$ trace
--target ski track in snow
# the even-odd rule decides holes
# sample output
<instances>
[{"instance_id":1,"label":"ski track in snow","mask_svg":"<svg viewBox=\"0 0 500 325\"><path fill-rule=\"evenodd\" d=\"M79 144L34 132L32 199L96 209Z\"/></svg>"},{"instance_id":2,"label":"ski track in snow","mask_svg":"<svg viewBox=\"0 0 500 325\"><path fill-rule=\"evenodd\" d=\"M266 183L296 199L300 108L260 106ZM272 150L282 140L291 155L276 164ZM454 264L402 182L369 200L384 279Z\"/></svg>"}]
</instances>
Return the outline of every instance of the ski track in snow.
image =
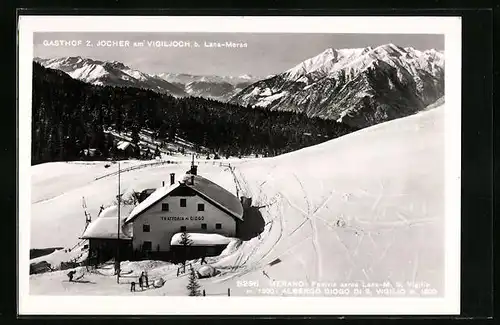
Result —
<instances>
[{"instance_id":1,"label":"ski track in snow","mask_svg":"<svg viewBox=\"0 0 500 325\"><path fill-rule=\"evenodd\" d=\"M284 225L283 212L278 214L279 222L279 233L278 237L275 242L271 245L271 247L255 264L254 269L258 268L262 266L260 262L265 260L271 253L273 253L275 248L277 247L281 240L283 236L284 230L285 232ZM281 207L281 212L284 210ZM274 220L273 218L273 224L274 222L275 218Z\"/></svg>"},{"instance_id":2,"label":"ski track in snow","mask_svg":"<svg viewBox=\"0 0 500 325\"><path fill-rule=\"evenodd\" d=\"M231 267L231 271L236 272L233 274L217 281L218 282L223 282L257 270L263 267L263 261L274 252L275 247L277 247L282 238L284 230L284 223L282 209L281 207L281 212L276 216L274 216L266 223L264 232L261 234L259 242L251 248L250 252L246 253L244 248L248 245L245 241L240 247L240 252L235 261ZM242 195L252 197L250 187L242 172L234 166L226 168L231 171L237 188ZM267 245L270 238L276 231L279 231L277 238L269 247L268 251L264 251L260 248ZM255 260L251 260L257 252L262 253L261 257ZM276 219L279 219L279 230L272 230L277 228L275 225ZM247 264L251 261L250 265Z\"/></svg>"},{"instance_id":3,"label":"ski track in snow","mask_svg":"<svg viewBox=\"0 0 500 325\"><path fill-rule=\"evenodd\" d=\"M312 209L312 204L302 183L296 174L294 172L293 176L298 183L304 195L304 199L306 203L307 207L307 212L300 209L299 210L303 215L306 220L296 229L302 227L308 220L312 230L312 243L315 255L315 270L316 278L319 282L322 277L322 261L321 254L318 241L318 233L316 225L314 218L315 213L311 213ZM290 203L292 202L289 199L286 200ZM320 209L316 209L317 212ZM299 208L295 206L297 209Z\"/></svg>"}]
</instances>

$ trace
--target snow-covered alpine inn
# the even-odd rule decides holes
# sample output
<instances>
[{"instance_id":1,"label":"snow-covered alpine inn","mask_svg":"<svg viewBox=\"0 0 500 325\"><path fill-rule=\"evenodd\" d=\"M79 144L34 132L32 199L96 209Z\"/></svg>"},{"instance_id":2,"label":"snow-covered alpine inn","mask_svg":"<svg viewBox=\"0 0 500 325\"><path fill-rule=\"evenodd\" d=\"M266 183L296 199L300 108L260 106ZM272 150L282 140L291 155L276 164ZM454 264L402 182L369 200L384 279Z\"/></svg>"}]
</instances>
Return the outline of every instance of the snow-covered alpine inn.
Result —
<instances>
[{"instance_id":1,"label":"snow-covered alpine inn","mask_svg":"<svg viewBox=\"0 0 500 325\"><path fill-rule=\"evenodd\" d=\"M175 174L170 174L170 184L158 188L130 211L130 207L122 206L120 211L121 227L118 241L118 210L116 206L109 207L102 211L97 219L88 226L81 238L89 240L89 246L90 256L100 262L113 258L116 254L116 245L119 244L120 260L146 258L175 259L176 254L183 249L181 234L185 232L189 235L190 243L189 247L190 255L205 256L214 256L220 254L232 238L237 236L239 226L243 220L243 207L242 202L246 202L246 198L239 199L230 192L213 182L197 174L197 166L192 165L181 181L175 181Z\"/></svg>"}]
</instances>

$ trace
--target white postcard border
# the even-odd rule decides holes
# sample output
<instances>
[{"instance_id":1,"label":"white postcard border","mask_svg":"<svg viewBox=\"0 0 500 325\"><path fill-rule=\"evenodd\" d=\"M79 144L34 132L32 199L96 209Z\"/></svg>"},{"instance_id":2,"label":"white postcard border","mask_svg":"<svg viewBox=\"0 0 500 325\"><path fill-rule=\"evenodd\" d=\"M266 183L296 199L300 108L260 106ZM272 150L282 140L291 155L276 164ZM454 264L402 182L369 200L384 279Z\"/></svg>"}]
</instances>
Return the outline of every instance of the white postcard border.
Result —
<instances>
[{"instance_id":1,"label":"white postcard border","mask_svg":"<svg viewBox=\"0 0 500 325\"><path fill-rule=\"evenodd\" d=\"M341 315L370 314L377 315L460 314L460 243L461 107L461 17L225 17L193 17L171 16L167 17L113 16L20 16L18 28L19 62L19 116L19 180L18 184L19 196L19 276L19 298L18 311L20 315L122 314L185 315L245 314L326 315L336 314ZM33 32L187 32L313 33L445 34L445 131L445 248L445 298L394 298L260 297L152 297L76 296L29 296L29 259L31 192L31 108L33 44ZM199 303L194 303L193 299L198 299Z\"/></svg>"}]
</instances>

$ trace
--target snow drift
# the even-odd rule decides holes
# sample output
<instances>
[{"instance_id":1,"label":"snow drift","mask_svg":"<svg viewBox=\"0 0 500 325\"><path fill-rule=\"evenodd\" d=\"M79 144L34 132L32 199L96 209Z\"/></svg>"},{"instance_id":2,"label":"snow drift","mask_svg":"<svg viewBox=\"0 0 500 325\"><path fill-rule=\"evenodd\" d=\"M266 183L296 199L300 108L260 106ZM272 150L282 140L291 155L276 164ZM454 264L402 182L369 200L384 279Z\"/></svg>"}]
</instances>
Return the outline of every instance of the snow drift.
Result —
<instances>
[{"instance_id":1,"label":"snow drift","mask_svg":"<svg viewBox=\"0 0 500 325\"><path fill-rule=\"evenodd\" d=\"M232 239L218 234L200 233L187 233L187 234L192 246L203 246L222 245L226 245L230 243ZM170 245L182 246L182 233L175 233L172 237Z\"/></svg>"}]
</instances>

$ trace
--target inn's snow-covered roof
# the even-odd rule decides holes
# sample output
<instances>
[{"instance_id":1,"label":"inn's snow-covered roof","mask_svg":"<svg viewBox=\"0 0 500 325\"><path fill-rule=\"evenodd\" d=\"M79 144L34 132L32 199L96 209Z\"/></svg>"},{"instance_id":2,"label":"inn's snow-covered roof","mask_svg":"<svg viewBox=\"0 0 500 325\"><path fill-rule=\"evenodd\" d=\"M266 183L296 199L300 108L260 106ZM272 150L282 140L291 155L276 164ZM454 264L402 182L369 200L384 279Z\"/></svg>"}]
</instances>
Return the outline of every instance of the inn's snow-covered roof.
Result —
<instances>
[{"instance_id":1,"label":"inn's snow-covered roof","mask_svg":"<svg viewBox=\"0 0 500 325\"><path fill-rule=\"evenodd\" d=\"M177 182L172 185L168 186L160 187L158 188L143 201L136 206L135 207L125 221L127 223L131 221L144 212L148 208L156 203L165 197L171 192L175 189L181 185Z\"/></svg>"},{"instance_id":2,"label":"inn's snow-covered roof","mask_svg":"<svg viewBox=\"0 0 500 325\"><path fill-rule=\"evenodd\" d=\"M203 177L196 175L187 174L182 182L178 182L172 185L159 188L146 199L135 207L125 222L128 223L132 221L149 208L170 194L174 190L179 187L184 186L191 188L200 196L221 210L238 219L243 220L243 208L238 198L228 191L215 183ZM194 177L194 184L190 182L191 177Z\"/></svg>"},{"instance_id":3,"label":"inn's snow-covered roof","mask_svg":"<svg viewBox=\"0 0 500 325\"><path fill-rule=\"evenodd\" d=\"M112 206L105 208L95 220L91 222L81 237L83 239L117 239L118 225L118 210L117 206ZM125 220L128 215L133 208L133 206L123 205L125 206L121 206L120 213L120 221L121 225L120 230L120 239L126 240L130 240L132 238L124 233L122 228Z\"/></svg>"},{"instance_id":4,"label":"inn's snow-covered roof","mask_svg":"<svg viewBox=\"0 0 500 325\"><path fill-rule=\"evenodd\" d=\"M232 239L219 234L207 233L187 233L189 239L191 243L190 247L191 246L201 246L222 245L226 245L230 243ZM182 239L182 233L177 233L172 236L170 245L175 246L181 246Z\"/></svg>"},{"instance_id":5,"label":"inn's snow-covered roof","mask_svg":"<svg viewBox=\"0 0 500 325\"><path fill-rule=\"evenodd\" d=\"M243 208L239 199L233 194L222 187L211 181L198 175L194 175L194 184L191 184L187 181L186 184L197 192L203 197L209 201L211 201L230 214L237 218L241 220L243 219ZM188 174L185 179L186 180L192 176Z\"/></svg>"}]
</instances>

